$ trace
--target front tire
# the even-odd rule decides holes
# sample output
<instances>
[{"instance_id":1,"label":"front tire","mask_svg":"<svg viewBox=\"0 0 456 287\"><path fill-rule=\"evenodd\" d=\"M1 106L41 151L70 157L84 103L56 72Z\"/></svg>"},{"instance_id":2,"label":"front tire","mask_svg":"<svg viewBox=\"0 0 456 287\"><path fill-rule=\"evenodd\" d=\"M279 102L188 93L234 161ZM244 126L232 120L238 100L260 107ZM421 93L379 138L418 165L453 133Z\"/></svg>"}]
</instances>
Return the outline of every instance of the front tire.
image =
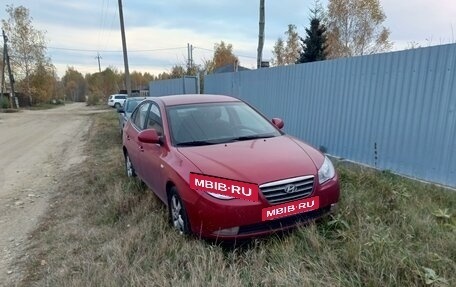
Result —
<instances>
[{"instance_id":1,"label":"front tire","mask_svg":"<svg viewBox=\"0 0 456 287\"><path fill-rule=\"evenodd\" d=\"M125 153L125 168L127 177L131 178L136 177L136 175L135 170L131 161L129 157L128 153Z\"/></svg>"},{"instance_id":2,"label":"front tire","mask_svg":"<svg viewBox=\"0 0 456 287\"><path fill-rule=\"evenodd\" d=\"M177 187L172 187L169 193L168 200L168 208L169 212L170 222L175 229L179 232L179 234L185 235L189 235L191 232L189 221L186 212L183 202L180 197L176 188Z\"/></svg>"},{"instance_id":3,"label":"front tire","mask_svg":"<svg viewBox=\"0 0 456 287\"><path fill-rule=\"evenodd\" d=\"M120 108L120 104L119 103L115 103L114 108L119 109Z\"/></svg>"}]
</instances>

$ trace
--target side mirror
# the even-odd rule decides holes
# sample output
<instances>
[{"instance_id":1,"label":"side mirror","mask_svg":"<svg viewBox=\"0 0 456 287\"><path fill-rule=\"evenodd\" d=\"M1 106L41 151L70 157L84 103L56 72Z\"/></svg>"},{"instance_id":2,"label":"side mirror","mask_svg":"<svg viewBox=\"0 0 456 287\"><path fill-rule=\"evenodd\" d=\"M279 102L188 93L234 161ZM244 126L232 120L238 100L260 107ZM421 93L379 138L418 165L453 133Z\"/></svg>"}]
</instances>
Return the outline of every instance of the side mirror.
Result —
<instances>
[{"instance_id":1,"label":"side mirror","mask_svg":"<svg viewBox=\"0 0 456 287\"><path fill-rule=\"evenodd\" d=\"M138 134L138 140L143 143L160 144L162 143L161 139L156 130L154 129L148 129L143 131Z\"/></svg>"},{"instance_id":2,"label":"side mirror","mask_svg":"<svg viewBox=\"0 0 456 287\"><path fill-rule=\"evenodd\" d=\"M284 126L284 121L282 119L278 118L272 118L271 122L279 129L282 129Z\"/></svg>"},{"instance_id":3,"label":"side mirror","mask_svg":"<svg viewBox=\"0 0 456 287\"><path fill-rule=\"evenodd\" d=\"M118 113L125 113L125 111L123 107L119 107L117 110Z\"/></svg>"}]
</instances>

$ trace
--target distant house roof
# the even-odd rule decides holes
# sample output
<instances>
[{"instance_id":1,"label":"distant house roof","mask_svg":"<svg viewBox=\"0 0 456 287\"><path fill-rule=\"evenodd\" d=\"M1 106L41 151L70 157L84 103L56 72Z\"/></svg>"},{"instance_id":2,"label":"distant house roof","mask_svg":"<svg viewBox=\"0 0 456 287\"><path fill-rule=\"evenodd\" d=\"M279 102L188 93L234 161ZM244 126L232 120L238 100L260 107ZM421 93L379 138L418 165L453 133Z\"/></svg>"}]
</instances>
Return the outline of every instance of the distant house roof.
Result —
<instances>
[{"instance_id":1,"label":"distant house roof","mask_svg":"<svg viewBox=\"0 0 456 287\"><path fill-rule=\"evenodd\" d=\"M220 67L214 70L213 73L220 73L235 72L235 65L233 64L227 64L227 65ZM240 66L238 66L237 71L241 71L250 70L250 69Z\"/></svg>"}]
</instances>

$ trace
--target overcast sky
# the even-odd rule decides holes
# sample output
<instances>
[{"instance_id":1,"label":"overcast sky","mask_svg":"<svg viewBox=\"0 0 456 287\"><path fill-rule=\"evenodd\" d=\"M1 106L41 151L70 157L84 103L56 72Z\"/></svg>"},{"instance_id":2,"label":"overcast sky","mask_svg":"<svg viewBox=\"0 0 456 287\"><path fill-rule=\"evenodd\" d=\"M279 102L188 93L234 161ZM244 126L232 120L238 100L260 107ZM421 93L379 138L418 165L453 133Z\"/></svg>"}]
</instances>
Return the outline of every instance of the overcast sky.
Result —
<instances>
[{"instance_id":1,"label":"overcast sky","mask_svg":"<svg viewBox=\"0 0 456 287\"><path fill-rule=\"evenodd\" d=\"M193 55L195 61L198 65L205 59L211 59L214 44L222 40L233 45L235 54L239 57L241 65L250 68L255 66L256 51L258 39L258 28L259 0L123 0L124 15L130 70L147 71L155 74L170 70L173 65L185 63L187 55L187 42L195 47ZM48 53L58 70L58 74L62 76L69 65L84 73L98 71L97 50L101 56L101 67L113 66L123 71L123 61L117 0L0 0L0 19L7 19L5 9L7 4L22 5L30 10L35 28L46 31L46 37L48 41ZM456 0L381 0L387 19L385 24L391 31L391 39L394 43L394 51L403 49L412 42L425 46L452 43L456 42ZM309 23L309 10L313 5L314 0L266 0L266 40L264 50L264 60L269 60L272 56L271 50L276 39L284 34L288 24L296 24L299 35L304 35L304 29ZM327 1L321 1L325 7Z\"/></svg>"}]
</instances>

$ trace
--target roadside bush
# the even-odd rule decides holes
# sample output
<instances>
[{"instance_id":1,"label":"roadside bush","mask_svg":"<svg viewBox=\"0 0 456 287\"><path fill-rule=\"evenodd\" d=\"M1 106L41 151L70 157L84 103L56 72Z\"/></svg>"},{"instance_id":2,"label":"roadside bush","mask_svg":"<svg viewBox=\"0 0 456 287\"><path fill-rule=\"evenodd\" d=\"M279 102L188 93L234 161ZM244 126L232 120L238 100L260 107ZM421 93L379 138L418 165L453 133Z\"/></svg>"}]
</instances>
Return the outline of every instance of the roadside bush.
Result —
<instances>
[{"instance_id":1,"label":"roadside bush","mask_svg":"<svg viewBox=\"0 0 456 287\"><path fill-rule=\"evenodd\" d=\"M88 97L87 102L87 106L89 106L98 105L100 102L100 98L101 100L102 96L100 92L92 92Z\"/></svg>"},{"instance_id":2,"label":"roadside bush","mask_svg":"<svg viewBox=\"0 0 456 287\"><path fill-rule=\"evenodd\" d=\"M63 105L65 104L63 100L61 99L53 99L52 101L51 99L51 104L56 105Z\"/></svg>"},{"instance_id":3,"label":"roadside bush","mask_svg":"<svg viewBox=\"0 0 456 287\"><path fill-rule=\"evenodd\" d=\"M9 108L9 103L7 97L1 97L0 100L0 107L1 109L5 109Z\"/></svg>"}]
</instances>

